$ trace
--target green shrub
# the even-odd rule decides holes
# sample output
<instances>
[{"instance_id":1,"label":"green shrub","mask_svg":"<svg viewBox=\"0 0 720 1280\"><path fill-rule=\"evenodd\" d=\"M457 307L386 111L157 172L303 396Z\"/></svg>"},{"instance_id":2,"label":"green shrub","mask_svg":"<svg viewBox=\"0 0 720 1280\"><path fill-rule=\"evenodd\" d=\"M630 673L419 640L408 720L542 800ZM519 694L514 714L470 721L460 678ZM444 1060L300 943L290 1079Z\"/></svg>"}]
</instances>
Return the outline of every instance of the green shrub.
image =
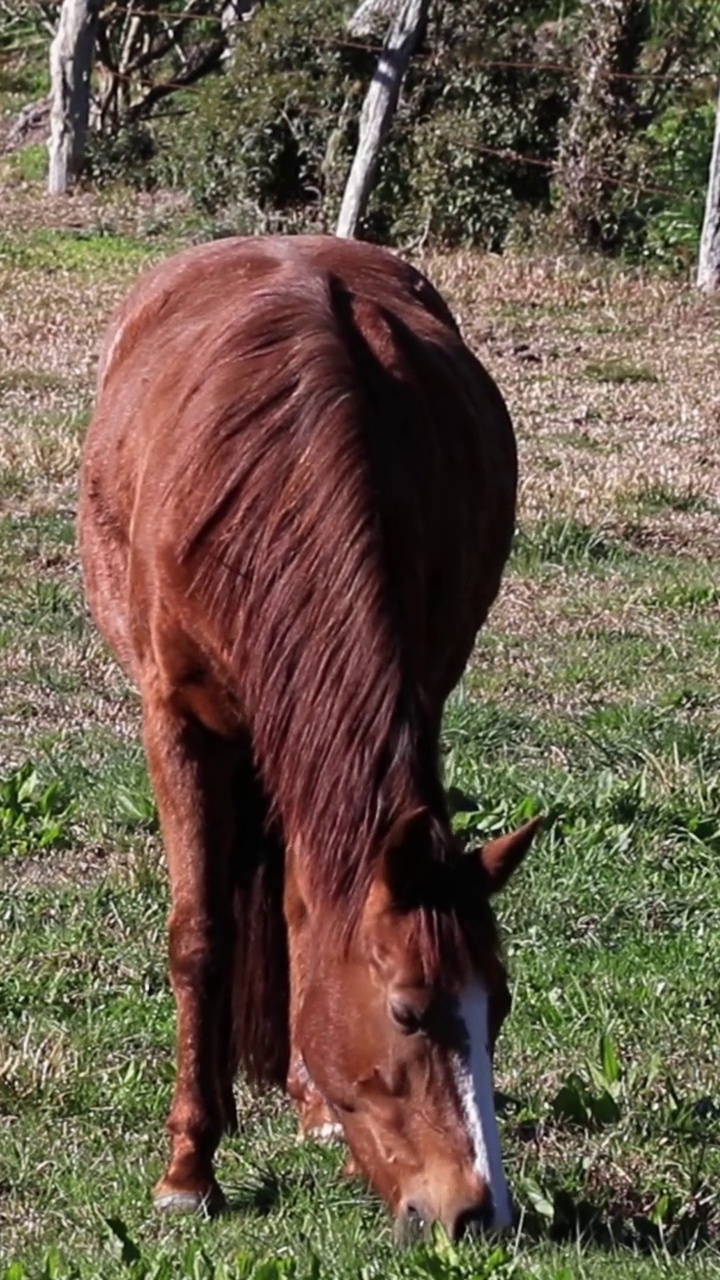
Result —
<instances>
[{"instance_id":1,"label":"green shrub","mask_svg":"<svg viewBox=\"0 0 720 1280\"><path fill-rule=\"evenodd\" d=\"M158 174L154 167L154 162L157 152L154 132L151 127L140 123L124 124L116 133L90 134L86 150L85 166L88 177L99 186L119 179L141 190L151 189L157 184Z\"/></svg>"},{"instance_id":2,"label":"green shrub","mask_svg":"<svg viewBox=\"0 0 720 1280\"><path fill-rule=\"evenodd\" d=\"M224 73L204 82L192 107L178 117L177 98L150 123L154 152L142 179L185 189L202 213L237 231L332 228L356 144L360 108L376 63L376 51L347 36L347 7L338 0L322 0L310 7L302 0L273 0L244 27ZM567 86L556 73L486 65L493 61L531 61L542 8L531 0L501 0L493 4L461 0L438 8L434 24L407 75L399 108L384 149L365 228L366 235L396 243L423 237L436 242L502 245L518 205L536 207L548 204L550 167L556 147L558 124L566 108ZM532 155L540 164L518 163L515 153Z\"/></svg>"},{"instance_id":3,"label":"green shrub","mask_svg":"<svg viewBox=\"0 0 720 1280\"><path fill-rule=\"evenodd\" d=\"M343 176L357 136L351 126L344 137L344 122L356 116L356 101L372 66L372 54L347 48L342 25L344 8L334 0L320 0L309 8L302 0L276 0L244 27L227 71L206 84L197 106L178 127L177 120L159 121L156 127L156 171L160 180L187 189L198 207L208 215L228 210L235 218L238 230L276 229L300 226L324 227L335 212Z\"/></svg>"},{"instance_id":4,"label":"green shrub","mask_svg":"<svg viewBox=\"0 0 720 1280\"><path fill-rule=\"evenodd\" d=\"M712 141L716 89L714 69L720 29L719 0L606 0L601 4L586 4L578 30L574 99L566 127L562 129L555 198L567 231L574 242L685 269L697 252Z\"/></svg>"},{"instance_id":5,"label":"green shrub","mask_svg":"<svg viewBox=\"0 0 720 1280\"><path fill-rule=\"evenodd\" d=\"M685 267L695 258L702 221L715 118L715 104L709 100L682 104L672 103L647 132L648 159L655 184L664 191L676 192L676 196L649 192L645 199L643 213L644 233L642 251L644 256L672 267Z\"/></svg>"},{"instance_id":6,"label":"green shrub","mask_svg":"<svg viewBox=\"0 0 720 1280\"><path fill-rule=\"evenodd\" d=\"M398 109L384 145L363 234L388 243L466 244L496 249L539 225L539 215L562 204L561 180L552 186L561 141L583 100L583 71L576 52L587 44L591 11L575 2L524 0L435 0L426 34L406 76ZM194 87L193 94L167 98L155 116L91 145L91 170L96 179L117 176L145 187L159 184L186 191L212 230L241 232L333 229L356 143L360 108L376 63L378 38L358 40L348 36L346 0L269 0L238 33L236 48L221 70ZM613 146L600 140L597 163L606 175L597 199L595 244L631 255L684 266L696 251L711 142L714 110L713 86L697 78L708 61L712 35L720 30L720 1L684 0L677 10L660 0L649 6L637 0L638 26L630 46L616 50L618 66L640 67L640 80L621 83L617 96L605 84L601 106L613 109ZM592 203L594 188L581 180L578 190ZM588 106L584 128L592 139L595 126ZM644 75L660 67L660 79Z\"/></svg>"},{"instance_id":7,"label":"green shrub","mask_svg":"<svg viewBox=\"0 0 720 1280\"><path fill-rule=\"evenodd\" d=\"M520 210L549 205L551 167L557 144L558 126L567 108L566 87L556 72L487 63L526 63L538 60L527 0L505 0L491 9L462 2L448 10L444 42L432 59L415 61L409 73L404 103L386 147L368 221L371 231L382 238L405 241L421 236L435 242L501 247Z\"/></svg>"}]
</instances>

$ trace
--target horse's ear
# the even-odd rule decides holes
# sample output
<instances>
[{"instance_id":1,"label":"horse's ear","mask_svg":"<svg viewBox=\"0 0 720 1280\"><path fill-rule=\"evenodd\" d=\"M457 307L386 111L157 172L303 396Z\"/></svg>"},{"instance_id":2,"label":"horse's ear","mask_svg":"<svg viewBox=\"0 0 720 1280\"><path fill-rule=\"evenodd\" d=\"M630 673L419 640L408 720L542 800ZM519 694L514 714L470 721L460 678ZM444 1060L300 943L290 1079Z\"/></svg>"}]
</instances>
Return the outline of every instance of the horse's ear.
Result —
<instances>
[{"instance_id":1,"label":"horse's ear","mask_svg":"<svg viewBox=\"0 0 720 1280\"><path fill-rule=\"evenodd\" d=\"M429 811L424 805L404 813L392 823L384 840L380 862L380 878L387 891L391 903L400 906L413 903L425 878L430 846L428 835Z\"/></svg>"},{"instance_id":2,"label":"horse's ear","mask_svg":"<svg viewBox=\"0 0 720 1280\"><path fill-rule=\"evenodd\" d=\"M426 896L430 848L430 812L426 807L408 810L395 819L387 829L364 909L363 920L364 940L371 969L387 987L406 986L403 977L405 957L403 917L420 905Z\"/></svg>"},{"instance_id":3,"label":"horse's ear","mask_svg":"<svg viewBox=\"0 0 720 1280\"><path fill-rule=\"evenodd\" d=\"M528 852L534 837L542 821L542 817L535 817L515 831L492 841L486 845L477 853L486 891L490 896L502 889Z\"/></svg>"}]
</instances>

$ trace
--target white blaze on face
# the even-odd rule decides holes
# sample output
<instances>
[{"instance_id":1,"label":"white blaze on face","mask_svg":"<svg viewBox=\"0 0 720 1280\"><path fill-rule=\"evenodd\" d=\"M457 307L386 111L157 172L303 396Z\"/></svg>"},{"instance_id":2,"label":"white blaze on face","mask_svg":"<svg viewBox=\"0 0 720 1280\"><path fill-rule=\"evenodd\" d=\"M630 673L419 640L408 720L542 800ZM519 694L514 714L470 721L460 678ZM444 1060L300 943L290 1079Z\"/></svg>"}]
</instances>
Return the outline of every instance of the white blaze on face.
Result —
<instances>
[{"instance_id":1,"label":"white blaze on face","mask_svg":"<svg viewBox=\"0 0 720 1280\"><path fill-rule=\"evenodd\" d=\"M467 1055L460 1059L457 1069L457 1083L468 1132L475 1154L475 1170L488 1187L494 1203L493 1229L500 1231L508 1228L513 1220L509 1193L503 1170L498 1128L494 1109L492 1067L489 1044L488 995L480 983L472 983L459 999L459 1012L467 1033Z\"/></svg>"}]
</instances>

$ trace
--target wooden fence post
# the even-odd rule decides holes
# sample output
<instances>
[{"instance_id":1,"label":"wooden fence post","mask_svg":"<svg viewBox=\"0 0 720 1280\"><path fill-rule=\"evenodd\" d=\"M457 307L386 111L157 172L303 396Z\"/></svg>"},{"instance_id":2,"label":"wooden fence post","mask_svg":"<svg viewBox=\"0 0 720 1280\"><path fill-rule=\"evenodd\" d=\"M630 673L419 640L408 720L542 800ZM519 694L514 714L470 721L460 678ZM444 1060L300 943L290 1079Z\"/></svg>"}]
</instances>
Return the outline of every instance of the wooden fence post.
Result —
<instances>
[{"instance_id":1,"label":"wooden fence post","mask_svg":"<svg viewBox=\"0 0 720 1280\"><path fill-rule=\"evenodd\" d=\"M48 190L53 195L65 193L78 176L83 162L89 117L90 81L99 0L63 0L56 33L51 45L50 55L51 101Z\"/></svg>"},{"instance_id":2,"label":"wooden fence post","mask_svg":"<svg viewBox=\"0 0 720 1280\"><path fill-rule=\"evenodd\" d=\"M341 237L353 237L366 210L372 187L382 144L388 130L396 107L403 78L427 16L430 0L404 0L393 19L361 112L358 145L346 186L335 233Z\"/></svg>"},{"instance_id":3,"label":"wooden fence post","mask_svg":"<svg viewBox=\"0 0 720 1280\"><path fill-rule=\"evenodd\" d=\"M704 218L700 244L697 278L697 287L706 292L714 292L720 289L720 88L719 88L716 112L714 140L708 180Z\"/></svg>"}]
</instances>

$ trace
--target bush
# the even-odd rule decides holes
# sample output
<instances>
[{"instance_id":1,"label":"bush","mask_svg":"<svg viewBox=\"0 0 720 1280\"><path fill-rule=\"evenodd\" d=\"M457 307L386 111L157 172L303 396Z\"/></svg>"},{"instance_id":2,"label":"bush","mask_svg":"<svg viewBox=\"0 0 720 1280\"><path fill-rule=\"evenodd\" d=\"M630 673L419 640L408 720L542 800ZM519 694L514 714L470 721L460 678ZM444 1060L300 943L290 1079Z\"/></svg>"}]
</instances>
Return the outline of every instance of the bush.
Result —
<instances>
[{"instance_id":1,"label":"bush","mask_svg":"<svg viewBox=\"0 0 720 1280\"><path fill-rule=\"evenodd\" d=\"M99 186L119 179L141 190L150 189L157 185L158 176L153 166L157 150L153 130L148 125L137 123L125 123L115 133L91 134L88 139L85 160L85 169L88 177Z\"/></svg>"},{"instance_id":2,"label":"bush","mask_svg":"<svg viewBox=\"0 0 720 1280\"><path fill-rule=\"evenodd\" d=\"M695 260L704 211L705 197L715 121L715 106L711 100L681 104L672 104L648 130L646 140L648 167L651 181L664 194L649 192L643 203L643 242L641 248L642 256L676 269L685 269ZM677 192L674 197L664 192Z\"/></svg>"},{"instance_id":3,"label":"bush","mask_svg":"<svg viewBox=\"0 0 720 1280\"><path fill-rule=\"evenodd\" d=\"M405 241L419 237L447 244L473 244L500 249L514 221L524 210L549 207L551 166L556 152L559 126L568 108L568 84L554 71L533 69L526 64L538 63L537 34L539 6L526 0L501 0L494 4L459 1L442 9L442 37L429 55L411 66L401 110L387 144L369 216L369 230L385 239Z\"/></svg>"},{"instance_id":4,"label":"bush","mask_svg":"<svg viewBox=\"0 0 720 1280\"><path fill-rule=\"evenodd\" d=\"M557 173L557 204L572 242L621 253L634 259L645 257L674 266L685 265L696 255L708 172L715 108L714 64L720 31L720 2L712 0L585 0L578 44L575 99L561 141Z\"/></svg>"},{"instance_id":5,"label":"bush","mask_svg":"<svg viewBox=\"0 0 720 1280\"><path fill-rule=\"evenodd\" d=\"M435 0L427 32L407 75L392 128L384 146L363 234L393 244L433 243L500 248L553 207L561 212L574 179L574 218L564 217L564 235L603 248L683 266L696 251L711 143L714 100L711 81L697 83L720 28L720 0L685 0L676 7L662 0L627 0L628 27L613 31L605 60L610 71L641 70L639 80L600 78L595 94L582 68L605 31L594 6L549 0ZM360 108L376 63L377 38L352 39L345 28L350 5L341 0L269 0L238 33L236 48L222 70L194 87L193 94L170 97L154 116L92 146L91 161L95 177L118 175L143 187L158 184L185 190L215 232L329 231L334 226L356 143ZM556 235L561 217L547 224Z\"/></svg>"},{"instance_id":6,"label":"bush","mask_svg":"<svg viewBox=\"0 0 720 1280\"><path fill-rule=\"evenodd\" d=\"M334 0L317 0L311 7L303 0L275 0L245 25L226 73L205 84L196 108L181 123L159 119L157 125L155 170L160 180L187 189L198 207L209 215L230 211L241 230L289 229L298 226L324 228L335 214L343 179L356 140L355 125L359 97L371 71L373 55L348 48L342 25L344 8Z\"/></svg>"},{"instance_id":7,"label":"bush","mask_svg":"<svg viewBox=\"0 0 720 1280\"><path fill-rule=\"evenodd\" d=\"M273 0L246 25L224 73L204 82L192 107L178 119L177 98L151 122L154 155L134 179L148 185L151 181L185 189L204 214L240 231L332 228L356 144L360 107L376 63L376 49L361 47L346 32L347 7L338 0ZM436 20L409 71L398 112L384 151L364 233L392 243L418 239L501 246L519 206L542 207L549 203L549 170L556 149L558 124L567 108L567 86L557 74L486 65L493 61L528 61L535 58L535 31L542 8L533 0L459 0L437 7ZM491 152L530 154L541 162L527 165Z\"/></svg>"}]
</instances>

